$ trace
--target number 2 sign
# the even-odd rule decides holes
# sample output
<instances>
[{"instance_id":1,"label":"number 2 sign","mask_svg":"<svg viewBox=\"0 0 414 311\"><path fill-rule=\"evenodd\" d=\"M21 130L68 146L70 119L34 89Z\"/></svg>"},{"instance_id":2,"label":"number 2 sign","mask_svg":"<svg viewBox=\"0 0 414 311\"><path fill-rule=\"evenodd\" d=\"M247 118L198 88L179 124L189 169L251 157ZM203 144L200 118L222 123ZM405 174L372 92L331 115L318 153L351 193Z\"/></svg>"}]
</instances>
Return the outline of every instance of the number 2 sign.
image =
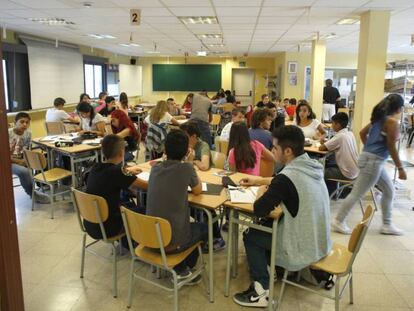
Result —
<instances>
[{"instance_id":1,"label":"number 2 sign","mask_svg":"<svg viewBox=\"0 0 414 311\"><path fill-rule=\"evenodd\" d=\"M133 25L140 25L141 13L141 9L130 9L130 24Z\"/></svg>"}]
</instances>

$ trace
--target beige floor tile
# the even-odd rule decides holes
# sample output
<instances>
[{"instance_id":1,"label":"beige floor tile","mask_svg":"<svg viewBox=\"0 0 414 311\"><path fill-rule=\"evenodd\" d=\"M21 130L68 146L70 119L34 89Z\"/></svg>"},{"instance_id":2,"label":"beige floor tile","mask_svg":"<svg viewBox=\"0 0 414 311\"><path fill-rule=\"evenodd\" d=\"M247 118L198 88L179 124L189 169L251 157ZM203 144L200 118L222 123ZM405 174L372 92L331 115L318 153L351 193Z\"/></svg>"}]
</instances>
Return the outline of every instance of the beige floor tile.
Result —
<instances>
[{"instance_id":1,"label":"beige floor tile","mask_svg":"<svg viewBox=\"0 0 414 311\"><path fill-rule=\"evenodd\" d=\"M393 274L397 274L414 275L414 255L410 251L404 250L384 250L382 251L370 249L369 251L383 271L385 273Z\"/></svg>"},{"instance_id":2,"label":"beige floor tile","mask_svg":"<svg viewBox=\"0 0 414 311\"><path fill-rule=\"evenodd\" d=\"M27 253L21 256L21 261L22 277L24 282L35 283L40 283L48 274L62 259L62 256L42 255L43 254L35 255L27 255Z\"/></svg>"},{"instance_id":3,"label":"beige floor tile","mask_svg":"<svg viewBox=\"0 0 414 311\"><path fill-rule=\"evenodd\" d=\"M386 276L391 282L394 287L398 292L405 300L410 307L414 309L414 279L412 275L404 275L386 274Z\"/></svg>"},{"instance_id":4,"label":"beige floor tile","mask_svg":"<svg viewBox=\"0 0 414 311\"><path fill-rule=\"evenodd\" d=\"M64 257L70 253L75 246L81 248L81 240L78 234L54 233L50 233L44 238L33 248L29 250L26 254L29 255L35 255L39 254L50 255L56 255Z\"/></svg>"}]
</instances>

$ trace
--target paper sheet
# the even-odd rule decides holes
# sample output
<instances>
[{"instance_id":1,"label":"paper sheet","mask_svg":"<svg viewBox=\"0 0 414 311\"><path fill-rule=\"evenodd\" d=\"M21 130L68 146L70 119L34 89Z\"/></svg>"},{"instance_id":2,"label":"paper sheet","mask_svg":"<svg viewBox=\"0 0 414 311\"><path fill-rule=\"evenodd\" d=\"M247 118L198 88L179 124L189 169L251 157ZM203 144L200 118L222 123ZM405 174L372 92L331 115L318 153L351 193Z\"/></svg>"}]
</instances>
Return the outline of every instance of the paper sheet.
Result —
<instances>
[{"instance_id":1,"label":"paper sheet","mask_svg":"<svg viewBox=\"0 0 414 311\"><path fill-rule=\"evenodd\" d=\"M148 172L141 172L140 174L136 175L138 178L144 181L148 181L150 176L150 173Z\"/></svg>"},{"instance_id":2,"label":"paper sheet","mask_svg":"<svg viewBox=\"0 0 414 311\"><path fill-rule=\"evenodd\" d=\"M252 187L240 189L239 187L228 186L229 191L232 204L233 203L254 203L256 199L256 197L259 187Z\"/></svg>"},{"instance_id":3,"label":"paper sheet","mask_svg":"<svg viewBox=\"0 0 414 311\"><path fill-rule=\"evenodd\" d=\"M202 191L205 192L207 191L207 183L202 182ZM191 188L189 185L187 190L190 192L191 192Z\"/></svg>"},{"instance_id":4,"label":"paper sheet","mask_svg":"<svg viewBox=\"0 0 414 311\"><path fill-rule=\"evenodd\" d=\"M101 138L96 138L94 139L83 140L82 143L83 144L100 144L101 142Z\"/></svg>"}]
</instances>

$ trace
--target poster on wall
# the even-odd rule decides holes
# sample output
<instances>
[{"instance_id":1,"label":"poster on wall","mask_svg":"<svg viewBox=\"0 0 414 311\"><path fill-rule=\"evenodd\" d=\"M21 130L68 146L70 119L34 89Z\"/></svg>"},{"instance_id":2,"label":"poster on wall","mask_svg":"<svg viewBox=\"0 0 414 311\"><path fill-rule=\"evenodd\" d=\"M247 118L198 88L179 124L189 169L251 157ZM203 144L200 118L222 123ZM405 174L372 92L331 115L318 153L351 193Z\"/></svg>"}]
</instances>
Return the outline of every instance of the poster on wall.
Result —
<instances>
[{"instance_id":1,"label":"poster on wall","mask_svg":"<svg viewBox=\"0 0 414 311\"><path fill-rule=\"evenodd\" d=\"M297 74L295 73L293 74L289 74L289 85L294 86L298 85L297 84Z\"/></svg>"},{"instance_id":2,"label":"poster on wall","mask_svg":"<svg viewBox=\"0 0 414 311\"><path fill-rule=\"evenodd\" d=\"M296 62L288 62L288 73L290 74L297 73L297 71L298 63Z\"/></svg>"}]
</instances>

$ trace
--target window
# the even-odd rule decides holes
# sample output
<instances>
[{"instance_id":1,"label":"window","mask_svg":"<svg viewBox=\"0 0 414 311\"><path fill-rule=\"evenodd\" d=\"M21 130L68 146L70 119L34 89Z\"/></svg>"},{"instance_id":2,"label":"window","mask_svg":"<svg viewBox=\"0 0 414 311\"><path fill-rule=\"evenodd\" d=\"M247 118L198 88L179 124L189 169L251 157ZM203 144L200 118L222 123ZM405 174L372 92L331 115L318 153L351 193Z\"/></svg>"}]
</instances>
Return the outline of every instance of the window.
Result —
<instances>
[{"instance_id":1,"label":"window","mask_svg":"<svg viewBox=\"0 0 414 311\"><path fill-rule=\"evenodd\" d=\"M3 72L4 90L5 98L6 110L9 111L9 103L8 94L7 79L6 66L6 62L3 58L2 62Z\"/></svg>"},{"instance_id":2,"label":"window","mask_svg":"<svg viewBox=\"0 0 414 311\"><path fill-rule=\"evenodd\" d=\"M100 91L101 93L104 89L104 70L103 65L93 64L84 64L85 89L85 92L91 96L93 98L98 98Z\"/></svg>"}]
</instances>

